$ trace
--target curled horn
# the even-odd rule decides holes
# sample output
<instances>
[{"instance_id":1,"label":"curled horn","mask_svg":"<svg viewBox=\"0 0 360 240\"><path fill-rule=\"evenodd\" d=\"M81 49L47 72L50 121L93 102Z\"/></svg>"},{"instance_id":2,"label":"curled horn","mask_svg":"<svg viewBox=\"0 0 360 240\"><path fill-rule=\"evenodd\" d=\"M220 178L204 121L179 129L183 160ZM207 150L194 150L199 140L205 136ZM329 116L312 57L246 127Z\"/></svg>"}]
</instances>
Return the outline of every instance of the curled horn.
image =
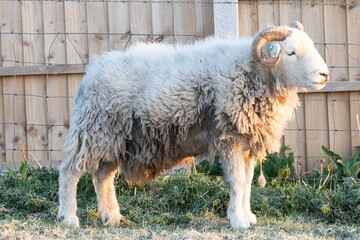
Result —
<instances>
[{"instance_id":1,"label":"curled horn","mask_svg":"<svg viewBox=\"0 0 360 240\"><path fill-rule=\"evenodd\" d=\"M275 27L270 27L266 28L257 34L254 39L252 45L252 52L253 58L259 62L262 66L267 68L271 68L275 66L279 63L280 59L280 54L278 57L270 59L265 58L262 53L262 48L267 42L279 40L279 41L283 40L288 36L290 35L291 31L288 29L284 27L274 26Z\"/></svg>"},{"instance_id":2,"label":"curled horn","mask_svg":"<svg viewBox=\"0 0 360 240\"><path fill-rule=\"evenodd\" d=\"M291 21L290 27L295 28L297 28L299 30L304 31L304 27L301 23L297 21L293 21L292 23Z\"/></svg>"}]
</instances>

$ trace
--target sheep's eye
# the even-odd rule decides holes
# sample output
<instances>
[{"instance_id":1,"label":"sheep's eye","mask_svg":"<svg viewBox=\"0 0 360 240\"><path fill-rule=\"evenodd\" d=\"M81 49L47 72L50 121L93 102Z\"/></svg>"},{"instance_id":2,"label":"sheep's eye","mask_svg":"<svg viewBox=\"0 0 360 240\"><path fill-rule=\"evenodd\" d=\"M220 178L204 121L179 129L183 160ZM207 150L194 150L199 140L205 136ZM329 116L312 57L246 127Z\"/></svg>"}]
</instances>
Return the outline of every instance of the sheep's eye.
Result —
<instances>
[{"instance_id":1,"label":"sheep's eye","mask_svg":"<svg viewBox=\"0 0 360 240\"><path fill-rule=\"evenodd\" d=\"M290 55L289 56L295 55L297 54L293 51L286 54Z\"/></svg>"}]
</instances>

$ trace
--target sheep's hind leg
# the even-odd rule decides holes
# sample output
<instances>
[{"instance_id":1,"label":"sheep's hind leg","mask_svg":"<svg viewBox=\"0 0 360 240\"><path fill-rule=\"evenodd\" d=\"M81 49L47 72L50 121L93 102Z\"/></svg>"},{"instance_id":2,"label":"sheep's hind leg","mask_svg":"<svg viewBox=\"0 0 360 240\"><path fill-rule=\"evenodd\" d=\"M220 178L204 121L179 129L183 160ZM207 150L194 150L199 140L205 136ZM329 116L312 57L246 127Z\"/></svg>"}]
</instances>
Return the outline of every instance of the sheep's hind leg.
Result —
<instances>
[{"instance_id":1,"label":"sheep's hind leg","mask_svg":"<svg viewBox=\"0 0 360 240\"><path fill-rule=\"evenodd\" d=\"M100 162L100 164L96 171L93 174L93 181L94 185L97 195L98 206L98 210L101 215L102 221L106 227L107 225L111 226L117 226L120 224L121 216L119 207L118 202L116 196L114 184L114 179L116 174L119 170L119 165L113 162Z\"/></svg>"},{"instance_id":2,"label":"sheep's hind leg","mask_svg":"<svg viewBox=\"0 0 360 240\"><path fill-rule=\"evenodd\" d=\"M74 170L70 170L65 163L60 166L59 177L59 202L58 219L62 222L68 225L73 226L79 227L79 220L77 216L76 217L77 207L76 197L77 191L77 184L80 178L84 171Z\"/></svg>"},{"instance_id":3,"label":"sheep's hind leg","mask_svg":"<svg viewBox=\"0 0 360 240\"><path fill-rule=\"evenodd\" d=\"M254 159L249 158L249 151L244 152L245 169L245 175L246 177L244 190L243 201L243 209L245 217L247 218L250 224L255 224L257 223L256 216L251 212L250 203L251 185L253 177L254 171L254 163L255 165Z\"/></svg>"},{"instance_id":4,"label":"sheep's hind leg","mask_svg":"<svg viewBox=\"0 0 360 240\"><path fill-rule=\"evenodd\" d=\"M250 225L249 221L244 214L243 203L243 199L246 179L245 174L245 164L242 151L238 151L226 154L223 163L224 163L226 180L230 183L230 200L228 210L228 218L232 227L237 228L248 228Z\"/></svg>"}]
</instances>

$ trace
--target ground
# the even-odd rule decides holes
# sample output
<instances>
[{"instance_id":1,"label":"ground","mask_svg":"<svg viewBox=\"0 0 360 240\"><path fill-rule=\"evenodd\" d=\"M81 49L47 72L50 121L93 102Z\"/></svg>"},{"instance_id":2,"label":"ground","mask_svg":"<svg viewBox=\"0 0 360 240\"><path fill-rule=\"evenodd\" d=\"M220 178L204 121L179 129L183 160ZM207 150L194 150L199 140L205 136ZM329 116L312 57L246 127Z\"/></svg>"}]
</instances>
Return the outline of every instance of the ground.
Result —
<instances>
[{"instance_id":1,"label":"ground","mask_svg":"<svg viewBox=\"0 0 360 240\"><path fill-rule=\"evenodd\" d=\"M29 169L23 166L17 171L0 172L0 239L161 239L360 239L360 181L353 179L335 180L336 174L332 175L332 181L321 178L306 178L296 179L283 177L286 171L280 171L279 177L269 178L266 188L260 188L255 178L252 188L251 208L258 218L258 224L252 226L248 229L232 229L226 218L229 196L229 187L221 178L221 170L207 166L197 169L198 173L190 176L181 172L160 177L147 186L137 187L126 184L122 174L116 181L116 193L124 219L119 227L104 227L97 209L96 196L92 182L91 174L85 174L80 180L78 187L78 215L80 219L80 228L67 227L59 222L56 218L58 210L58 170L49 168ZM254 173L258 177L258 169Z\"/></svg>"},{"instance_id":2,"label":"ground","mask_svg":"<svg viewBox=\"0 0 360 240\"><path fill-rule=\"evenodd\" d=\"M237 229L231 229L229 224L225 219L209 214L210 215L195 220L186 226L171 225L169 226L155 225L144 227L121 227L117 228L97 226L87 226L80 228L71 228L58 223L38 221L35 216L20 220L14 219L6 219L0 221L0 238L4 239L103 239L187 239L291 239L360 239L360 225L354 226L330 224L326 224L318 220L312 220L301 217L297 218L293 217L283 218L270 218L260 217L258 224L245 230Z\"/></svg>"}]
</instances>

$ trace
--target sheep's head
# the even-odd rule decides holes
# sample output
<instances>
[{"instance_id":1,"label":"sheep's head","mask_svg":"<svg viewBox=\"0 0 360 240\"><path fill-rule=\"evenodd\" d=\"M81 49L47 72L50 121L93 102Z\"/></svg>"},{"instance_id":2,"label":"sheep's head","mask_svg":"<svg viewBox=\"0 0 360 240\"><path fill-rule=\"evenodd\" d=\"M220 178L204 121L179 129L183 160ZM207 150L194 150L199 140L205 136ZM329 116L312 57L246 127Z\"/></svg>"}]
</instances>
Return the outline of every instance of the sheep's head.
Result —
<instances>
[{"instance_id":1,"label":"sheep's head","mask_svg":"<svg viewBox=\"0 0 360 240\"><path fill-rule=\"evenodd\" d=\"M271 68L273 73L278 76L284 76L287 80L287 84L291 86L320 89L324 87L328 79L328 69L324 61L315 48L314 43L304 31L303 25L298 22L294 22L288 27L283 27L277 26L265 28L255 36L252 46L252 53L253 57L262 67Z\"/></svg>"}]
</instances>

